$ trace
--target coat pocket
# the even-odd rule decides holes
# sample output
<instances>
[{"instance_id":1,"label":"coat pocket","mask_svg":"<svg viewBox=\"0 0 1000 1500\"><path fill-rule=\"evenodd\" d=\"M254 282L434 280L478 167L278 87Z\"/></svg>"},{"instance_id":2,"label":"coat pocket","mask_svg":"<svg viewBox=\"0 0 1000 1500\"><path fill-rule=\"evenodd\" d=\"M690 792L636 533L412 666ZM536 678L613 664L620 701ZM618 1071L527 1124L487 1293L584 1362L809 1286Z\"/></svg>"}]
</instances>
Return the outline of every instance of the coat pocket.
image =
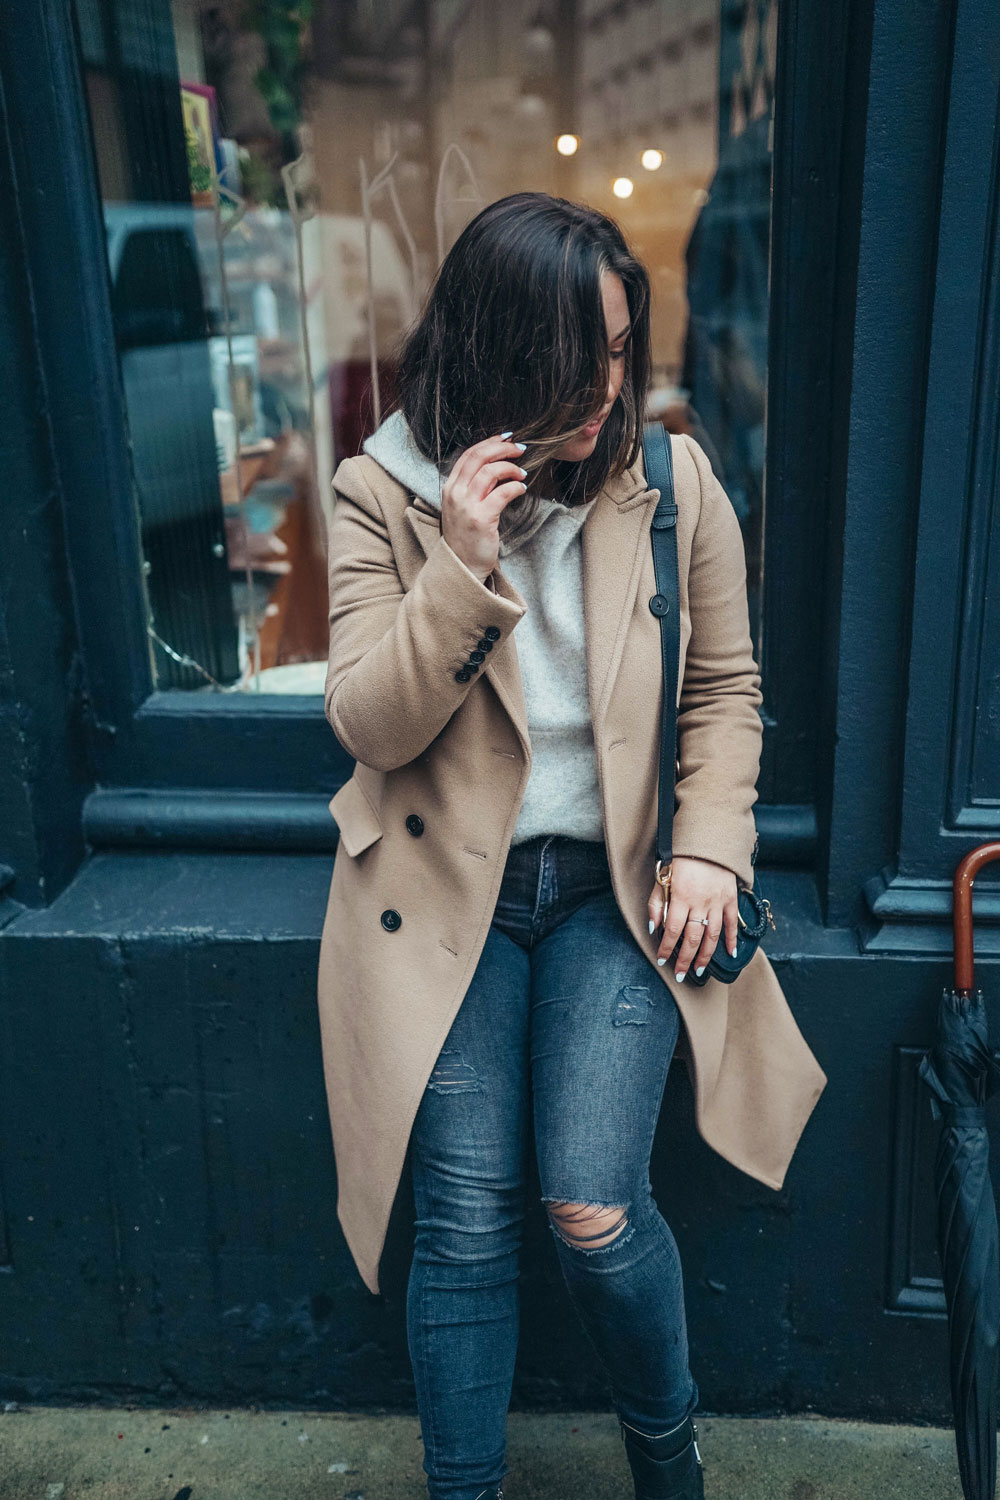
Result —
<instances>
[{"instance_id":1,"label":"coat pocket","mask_svg":"<svg viewBox=\"0 0 1000 1500\"><path fill-rule=\"evenodd\" d=\"M340 844L349 856L356 856L381 838L383 832L380 820L356 778L352 776L334 795L328 805L338 827Z\"/></svg>"}]
</instances>

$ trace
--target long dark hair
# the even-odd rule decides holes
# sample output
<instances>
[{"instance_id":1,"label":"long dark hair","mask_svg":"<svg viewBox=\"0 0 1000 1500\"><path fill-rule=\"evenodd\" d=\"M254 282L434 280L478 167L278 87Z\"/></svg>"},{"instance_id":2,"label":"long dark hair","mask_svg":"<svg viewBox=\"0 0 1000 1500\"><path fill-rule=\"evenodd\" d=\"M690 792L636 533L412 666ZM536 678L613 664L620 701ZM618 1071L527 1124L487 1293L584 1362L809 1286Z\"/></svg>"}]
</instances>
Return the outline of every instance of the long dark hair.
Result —
<instances>
[{"instance_id":1,"label":"long dark hair","mask_svg":"<svg viewBox=\"0 0 1000 1500\"><path fill-rule=\"evenodd\" d=\"M418 448L444 471L461 449L508 428L528 447L521 462L539 481L536 490L551 484L564 504L576 504L595 495L610 477L624 471L638 456L650 371L649 279L646 270L629 248L618 224L599 211L544 194L524 192L488 204L464 229L444 259L421 316L405 340L397 380L397 399ZM587 424L605 404L609 373L608 335L603 316L600 277L607 270L621 277L628 303L631 323L622 388L589 459L575 463L553 459L553 452ZM501 517L501 534L517 534L537 500L531 491L507 507Z\"/></svg>"}]
</instances>

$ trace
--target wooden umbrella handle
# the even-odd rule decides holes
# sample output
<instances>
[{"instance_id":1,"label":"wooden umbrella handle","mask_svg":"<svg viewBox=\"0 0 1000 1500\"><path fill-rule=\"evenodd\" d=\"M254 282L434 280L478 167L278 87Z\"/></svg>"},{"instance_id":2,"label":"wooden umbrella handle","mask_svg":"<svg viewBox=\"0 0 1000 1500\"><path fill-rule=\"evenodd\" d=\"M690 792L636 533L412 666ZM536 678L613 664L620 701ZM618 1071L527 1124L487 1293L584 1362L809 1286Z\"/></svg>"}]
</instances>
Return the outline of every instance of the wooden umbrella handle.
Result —
<instances>
[{"instance_id":1,"label":"wooden umbrella handle","mask_svg":"<svg viewBox=\"0 0 1000 1500\"><path fill-rule=\"evenodd\" d=\"M953 882L954 964L954 987L959 993L970 994L975 988L972 896L974 879L983 866L1000 859L1000 841L991 841L969 851L960 862L955 871Z\"/></svg>"}]
</instances>

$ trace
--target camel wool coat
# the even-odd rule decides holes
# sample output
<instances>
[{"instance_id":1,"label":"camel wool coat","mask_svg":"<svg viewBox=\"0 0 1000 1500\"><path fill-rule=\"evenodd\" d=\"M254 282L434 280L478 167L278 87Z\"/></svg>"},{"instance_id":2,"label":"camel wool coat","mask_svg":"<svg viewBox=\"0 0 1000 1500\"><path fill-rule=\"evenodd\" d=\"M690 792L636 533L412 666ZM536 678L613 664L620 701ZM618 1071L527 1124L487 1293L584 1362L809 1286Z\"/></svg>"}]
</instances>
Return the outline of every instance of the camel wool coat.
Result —
<instances>
[{"instance_id":1,"label":"camel wool coat","mask_svg":"<svg viewBox=\"0 0 1000 1500\"><path fill-rule=\"evenodd\" d=\"M337 1216L365 1286L378 1293L378 1266L417 1107L483 950L531 764L530 744L515 632L526 603L498 566L484 584L464 565L442 536L439 511L413 496L367 454L338 465L329 539L329 655L325 686L325 716L357 767L328 804L340 832L319 951L318 998L324 1071L338 1180ZM605 486L581 530L587 672L608 861L617 905L654 975L673 992L683 1023L677 1049L689 1069L699 1134L726 1160L776 1190L782 1186L795 1146L827 1080L791 1013L768 958L761 948L731 986L711 979L702 987L676 983L671 963L657 968L646 908L654 882L662 671L659 625L647 603L656 590L649 530L660 493L647 487L640 461ZM738 519L701 446L688 436L671 436L676 490L681 626L674 854L706 858L730 868L741 885L752 886L753 815L762 736L760 683L749 634L745 556ZM478 671L465 681L455 676L483 637L495 642Z\"/></svg>"}]
</instances>

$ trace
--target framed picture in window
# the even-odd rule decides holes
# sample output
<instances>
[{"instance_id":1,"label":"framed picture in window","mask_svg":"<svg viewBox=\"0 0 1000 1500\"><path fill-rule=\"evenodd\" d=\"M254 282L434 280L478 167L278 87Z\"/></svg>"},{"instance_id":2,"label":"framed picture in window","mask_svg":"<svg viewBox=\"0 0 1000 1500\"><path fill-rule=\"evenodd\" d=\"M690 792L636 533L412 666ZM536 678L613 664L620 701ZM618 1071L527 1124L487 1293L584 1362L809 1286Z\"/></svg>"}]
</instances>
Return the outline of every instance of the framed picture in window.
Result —
<instances>
[{"instance_id":1,"label":"framed picture in window","mask_svg":"<svg viewBox=\"0 0 1000 1500\"><path fill-rule=\"evenodd\" d=\"M213 163L217 172L221 171L222 161L215 90L210 85L182 82L180 87L183 124L185 137L192 202L195 207L210 207L212 203Z\"/></svg>"}]
</instances>

